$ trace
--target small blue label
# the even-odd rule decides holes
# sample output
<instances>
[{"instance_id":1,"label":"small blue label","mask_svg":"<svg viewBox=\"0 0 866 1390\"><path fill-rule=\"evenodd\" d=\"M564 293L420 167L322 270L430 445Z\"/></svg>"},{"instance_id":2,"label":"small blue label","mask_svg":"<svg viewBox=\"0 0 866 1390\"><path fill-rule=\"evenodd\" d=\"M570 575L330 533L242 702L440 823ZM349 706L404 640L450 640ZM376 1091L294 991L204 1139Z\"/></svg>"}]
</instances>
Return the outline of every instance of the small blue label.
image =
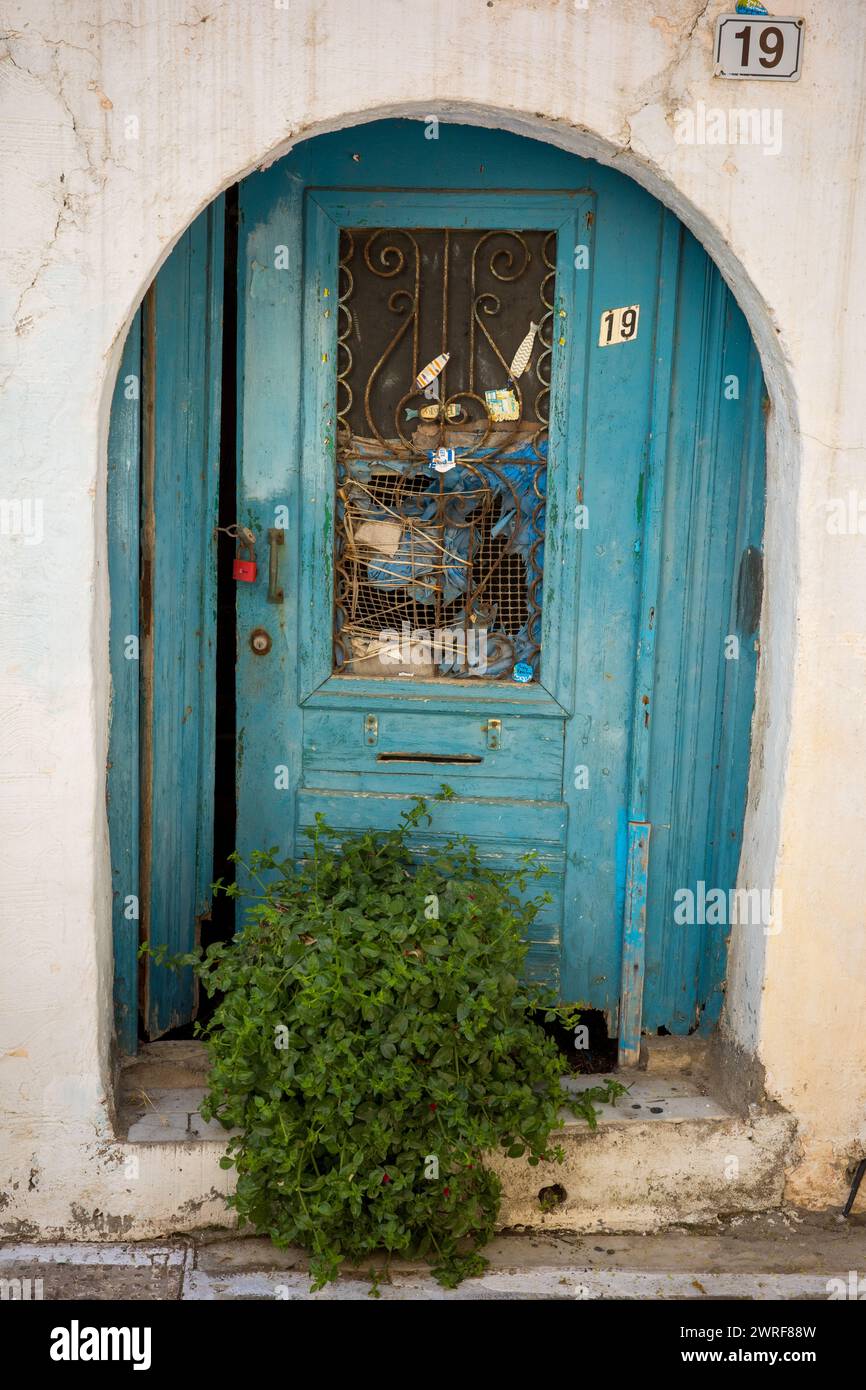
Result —
<instances>
[{"instance_id":1,"label":"small blue label","mask_svg":"<svg viewBox=\"0 0 866 1390\"><path fill-rule=\"evenodd\" d=\"M513 680L524 683L531 681L534 673L532 665L524 662L518 662L513 669Z\"/></svg>"}]
</instances>

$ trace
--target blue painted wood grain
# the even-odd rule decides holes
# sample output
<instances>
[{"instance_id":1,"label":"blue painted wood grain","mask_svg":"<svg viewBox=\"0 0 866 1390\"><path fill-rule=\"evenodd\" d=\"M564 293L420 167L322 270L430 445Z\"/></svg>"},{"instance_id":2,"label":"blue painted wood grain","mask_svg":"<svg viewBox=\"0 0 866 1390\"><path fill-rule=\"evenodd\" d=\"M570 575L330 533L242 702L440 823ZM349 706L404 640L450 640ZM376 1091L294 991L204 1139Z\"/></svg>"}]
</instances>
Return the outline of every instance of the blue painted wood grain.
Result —
<instances>
[{"instance_id":1,"label":"blue painted wood grain","mask_svg":"<svg viewBox=\"0 0 866 1390\"><path fill-rule=\"evenodd\" d=\"M664 526L664 488L670 406L669 347L674 335L681 228L676 218L668 212L663 220L658 259L658 288L654 331L655 347L651 386L650 427L644 470L638 483L637 522L642 529L636 545L640 561L640 584L637 602L627 817L628 841L623 921L621 981L618 1032L620 1065L636 1065L639 1059L646 963L646 896L650 829L647 822L652 723L655 718L656 639Z\"/></svg>"},{"instance_id":2,"label":"blue painted wood grain","mask_svg":"<svg viewBox=\"0 0 866 1390\"><path fill-rule=\"evenodd\" d=\"M146 335L144 370L153 390L152 431L152 605L143 653L151 672L150 721L143 738L146 754L143 804L144 930L151 945L165 944L173 954L195 945L201 919L209 913L213 872L216 610L216 528L218 515L224 219L223 199L219 199L189 227L158 275L148 303L153 317L152 335ZM189 969L179 974L150 963L146 974L145 1017L148 1036L154 1038L193 1018L196 1006L195 982Z\"/></svg>"},{"instance_id":3,"label":"blue painted wood grain","mask_svg":"<svg viewBox=\"0 0 866 1390\"><path fill-rule=\"evenodd\" d=\"M666 486L666 522L657 643L656 717L652 731L649 790L653 838L650 861L644 1027L681 1033L712 1028L721 1008L728 932L726 926L678 925L673 916L676 889L697 890L698 882L727 891L735 883L741 845L757 652L754 632L742 633L736 615L736 589L742 554L750 544L760 548L763 525L764 472L763 383L757 355L741 312L701 248L684 232L681 265ZM726 637L739 636L739 656L725 659ZM731 375L738 378L738 399L725 399L725 382Z\"/></svg>"},{"instance_id":4,"label":"blue painted wood grain","mask_svg":"<svg viewBox=\"0 0 866 1390\"><path fill-rule=\"evenodd\" d=\"M141 418L141 314L139 310L129 330L113 394L108 445L107 510L109 577L111 598L109 640L111 680L111 700L107 795L111 863L115 1031L119 1050L126 1055L136 1052L138 1032L138 965L140 892L139 875L139 514Z\"/></svg>"}]
</instances>

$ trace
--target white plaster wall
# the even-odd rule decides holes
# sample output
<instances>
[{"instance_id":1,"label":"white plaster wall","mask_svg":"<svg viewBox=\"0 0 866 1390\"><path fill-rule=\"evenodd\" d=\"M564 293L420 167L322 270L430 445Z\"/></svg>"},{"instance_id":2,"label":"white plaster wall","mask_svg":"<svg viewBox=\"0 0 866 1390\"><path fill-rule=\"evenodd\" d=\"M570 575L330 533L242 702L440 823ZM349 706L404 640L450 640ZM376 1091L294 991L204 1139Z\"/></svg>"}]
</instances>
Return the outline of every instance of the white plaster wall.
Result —
<instances>
[{"instance_id":1,"label":"white plaster wall","mask_svg":"<svg viewBox=\"0 0 866 1390\"><path fill-rule=\"evenodd\" d=\"M865 458L863 211L866 9L859 0L799 0L806 23L805 75L799 84L739 84L711 78L715 0L434 0L5 0L0 81L3 181L0 499L42 498L45 536L38 546L20 535L0 535L0 923L0 1079L4 1117L0 1178L8 1217L48 1232L149 1234L219 1208L192 1156L170 1174L154 1167L139 1182L124 1179L111 1127L108 1083L111 953L104 783L108 702L105 459L109 395L125 328L155 270L187 223L221 189L303 136L381 115L429 113L522 131L616 164L677 210L719 263L752 323L774 404L769 424L765 612L742 883L783 891L784 930L768 939L751 929L733 941L726 1029L765 1066L769 1092L798 1117L803 1158L791 1176L791 1194L815 1204L839 1199L846 1165L866 1147L866 1038L861 1011L866 985L863 754L866 731L866 538L827 534L825 501L858 488ZM769 105L783 113L782 152L676 143L673 111L701 100L713 107Z\"/></svg>"}]
</instances>

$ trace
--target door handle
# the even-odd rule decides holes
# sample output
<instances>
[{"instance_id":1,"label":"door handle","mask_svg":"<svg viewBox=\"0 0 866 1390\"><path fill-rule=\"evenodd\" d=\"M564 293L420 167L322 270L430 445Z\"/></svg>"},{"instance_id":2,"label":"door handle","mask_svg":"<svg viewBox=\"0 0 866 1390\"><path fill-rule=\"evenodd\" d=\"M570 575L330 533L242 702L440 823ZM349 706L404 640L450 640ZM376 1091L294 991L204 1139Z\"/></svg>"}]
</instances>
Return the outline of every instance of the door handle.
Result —
<instances>
[{"instance_id":1,"label":"door handle","mask_svg":"<svg viewBox=\"0 0 866 1390\"><path fill-rule=\"evenodd\" d=\"M283 528L269 528L268 532L269 554L267 602L281 605L284 601L284 590L279 584L279 562L280 548L284 546L285 532Z\"/></svg>"}]
</instances>

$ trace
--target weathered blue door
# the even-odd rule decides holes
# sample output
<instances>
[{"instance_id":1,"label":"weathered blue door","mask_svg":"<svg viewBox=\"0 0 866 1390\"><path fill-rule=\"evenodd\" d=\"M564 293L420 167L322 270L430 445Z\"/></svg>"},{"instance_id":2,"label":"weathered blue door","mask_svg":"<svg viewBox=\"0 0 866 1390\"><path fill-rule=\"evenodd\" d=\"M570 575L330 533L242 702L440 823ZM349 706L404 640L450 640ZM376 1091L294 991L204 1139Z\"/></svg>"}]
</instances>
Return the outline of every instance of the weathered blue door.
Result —
<instances>
[{"instance_id":1,"label":"weathered blue door","mask_svg":"<svg viewBox=\"0 0 866 1390\"><path fill-rule=\"evenodd\" d=\"M552 902L534 925L529 969L557 984L562 997L604 1011L626 1061L635 1059L640 1031L710 1029L723 999L727 925L674 921L676 890L734 886L741 843L757 650L763 498L763 378L745 320L706 254L671 213L617 172L514 135L428 122L394 120L314 139L239 185L236 521L255 535L258 579L237 584L237 844L242 855L272 844L298 857L317 810L339 828L393 826L412 797L450 785L457 799L436 803L419 854L464 831L491 862L506 863L533 849L548 869ZM145 401L141 471L158 504L143 526L156 621L144 697L117 643L136 621L124 462L139 427L118 393L113 424L113 655L117 730L141 735L135 777L112 726L112 853L117 887L140 874L151 938L192 945L207 879L212 807L206 769L213 750L212 699L215 449L213 402L218 401L214 296L221 274L203 231L214 220L197 222L158 275L141 351ZM192 1014L191 983L150 973L145 1016L153 1034ZM118 1017L128 1040L134 1031L134 944L117 898ZM183 835L162 833L153 818L153 788L168 819L182 806ZM196 772L176 791L178 749ZM135 778L151 796L136 824ZM194 670L201 717L183 682ZM172 621L178 583L190 600Z\"/></svg>"},{"instance_id":2,"label":"weathered blue door","mask_svg":"<svg viewBox=\"0 0 866 1390\"><path fill-rule=\"evenodd\" d=\"M462 193L311 188L300 191L295 228L273 223L286 215L278 199L266 233L295 249L284 274L258 246L252 257L245 334L241 519L269 540L282 598L255 589L239 594L241 633L263 627L274 644L263 655L242 639L239 663L243 757L239 822L244 843L278 843L297 854L317 810L337 826L392 826L415 794L435 795L445 782L460 798L437 807L421 852L455 829L470 834L489 858L508 862L532 849L549 868L554 903L537 921L531 968L547 974L558 971L569 811L562 792L566 731L574 703L577 534L573 519L583 456L581 396L569 384L584 379L589 278L575 270L575 245L591 239L591 197L580 193ZM255 369L278 352L285 372L269 371L269 390ZM294 316L296 357L286 360L289 314Z\"/></svg>"},{"instance_id":3,"label":"weathered blue door","mask_svg":"<svg viewBox=\"0 0 866 1390\"><path fill-rule=\"evenodd\" d=\"M456 830L470 834L490 861L509 862L531 848L548 867L553 902L535 924L529 968L558 982L562 995L602 1009L633 1051L639 1024L684 1032L717 1016L724 965L724 933L673 927L672 892L695 881L734 883L743 810L755 660L754 566L740 563L761 538L761 374L744 321L705 255L674 218L624 177L512 135L459 128L404 121L383 123L312 141L240 187L239 521L257 533L269 580L238 587L239 848L276 844L298 856L317 810L338 827L392 826L413 795L451 785L459 799L437 805L420 853ZM729 637L739 637L737 659L725 660Z\"/></svg>"}]
</instances>

